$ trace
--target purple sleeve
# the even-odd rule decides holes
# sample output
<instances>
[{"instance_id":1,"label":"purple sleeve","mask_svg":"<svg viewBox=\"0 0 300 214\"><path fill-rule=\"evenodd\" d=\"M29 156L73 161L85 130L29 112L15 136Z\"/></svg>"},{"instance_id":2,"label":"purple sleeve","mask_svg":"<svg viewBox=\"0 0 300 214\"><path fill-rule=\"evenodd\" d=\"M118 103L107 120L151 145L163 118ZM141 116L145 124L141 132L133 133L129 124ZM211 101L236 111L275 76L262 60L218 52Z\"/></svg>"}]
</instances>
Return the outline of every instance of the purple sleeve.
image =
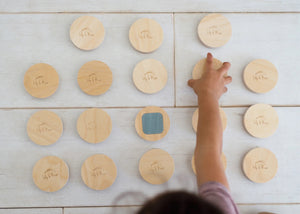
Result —
<instances>
[{"instance_id":1,"label":"purple sleeve","mask_svg":"<svg viewBox=\"0 0 300 214\"><path fill-rule=\"evenodd\" d=\"M207 182L200 186L198 190L199 192L200 197L210 202L219 208L225 213L223 214L237 214L239 213L235 203L234 202L228 189L223 185L217 182Z\"/></svg>"}]
</instances>

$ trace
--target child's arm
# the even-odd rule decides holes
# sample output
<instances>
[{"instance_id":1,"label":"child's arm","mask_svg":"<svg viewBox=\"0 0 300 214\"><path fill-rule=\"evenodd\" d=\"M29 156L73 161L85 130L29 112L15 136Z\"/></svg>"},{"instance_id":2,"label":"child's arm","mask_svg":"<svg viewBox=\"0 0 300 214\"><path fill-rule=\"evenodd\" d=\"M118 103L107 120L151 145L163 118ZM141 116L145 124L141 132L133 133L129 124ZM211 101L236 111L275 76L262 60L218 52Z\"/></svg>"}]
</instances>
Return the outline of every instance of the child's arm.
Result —
<instances>
[{"instance_id":1,"label":"child's arm","mask_svg":"<svg viewBox=\"0 0 300 214\"><path fill-rule=\"evenodd\" d=\"M197 133L197 141L194 156L195 154L195 165L196 169L198 186L209 181L215 181L225 185L229 190L229 187L223 166L221 161L223 134L223 130L219 110L219 106L218 101L222 94L228 90L225 85L230 83L233 79L229 76L225 76L231 64L226 61L220 69L216 70L212 69L212 62L213 56L208 52L206 63L206 70L202 75L201 79L188 81L188 85L193 88L198 97L198 103L199 113Z\"/></svg>"}]
</instances>

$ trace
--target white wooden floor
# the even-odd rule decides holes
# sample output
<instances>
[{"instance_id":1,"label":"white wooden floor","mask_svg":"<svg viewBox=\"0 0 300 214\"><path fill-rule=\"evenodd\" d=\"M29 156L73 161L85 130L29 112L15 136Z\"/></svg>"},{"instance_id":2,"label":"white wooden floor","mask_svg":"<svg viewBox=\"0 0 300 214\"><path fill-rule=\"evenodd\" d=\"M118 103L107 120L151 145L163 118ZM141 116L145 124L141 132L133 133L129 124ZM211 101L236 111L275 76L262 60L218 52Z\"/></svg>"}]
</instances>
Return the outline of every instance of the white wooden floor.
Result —
<instances>
[{"instance_id":1,"label":"white wooden floor","mask_svg":"<svg viewBox=\"0 0 300 214\"><path fill-rule=\"evenodd\" d=\"M242 0L209 0L135 1L51 0L40 1L24 0L0 0L0 119L0 214L53 214L134 213L145 200L165 190L176 189L196 190L195 178L190 165L195 143L195 134L192 129L191 118L196 106L196 97L185 83L191 76L193 65L210 50L221 61L230 61L232 65L230 73L233 77L233 82L229 87L229 92L220 101L228 118L228 125L224 135L224 150L228 163L227 174L229 178L233 196L239 206L241 213L250 214L264 211L280 213L300 213L300 170L299 166L300 136L299 128L300 112L300 2L296 0L280 1ZM45 193L36 188L31 177L32 168L36 161L47 155L57 155L66 161L70 169L70 178L68 184L60 191L53 193ZM80 177L80 167L84 160L94 153L105 153L114 160L118 168L118 176L113 186L103 191L94 191L85 186ZM40 147L30 141L26 132L26 124L29 116L40 109L49 109L55 112L62 118L64 125L64 133L57 143L48 147ZM248 150L257 146L266 147L275 153L279 162L279 170L274 179L265 184L253 184L244 175L241 168L242 158ZM175 173L171 180L164 185L154 186L147 183L140 177L138 170L138 162L143 153L152 148L161 148L167 151L173 156L175 163ZM113 127L111 135L105 142L97 145L91 145L81 140L76 131L76 121L81 112L90 107L101 107L112 117ZM242 123L243 115L249 105L261 102L274 105L279 115L280 122L278 130L272 137L263 140L251 137L245 130ZM27 94L23 86L23 75L31 65L40 62L50 63L56 69L60 77L60 87L53 96L44 100L36 99ZM114 77L113 85L107 93L98 97L92 97L85 94L79 89L76 79L79 68L86 62L92 60L101 60L108 64L112 70ZM144 141L137 134L134 127L135 116L141 108L149 105L162 106L170 116L171 124L170 130L166 137L154 143ZM145 58L154 58L162 61L168 71L168 85L156 95L145 95L136 89L131 78L133 69L136 63ZM242 72L247 63L256 58L264 58L274 63L279 71L279 82L273 91L263 95L257 95L247 90L242 81ZM91 14L101 20L106 30L106 36L103 44L94 51L81 51L72 44L69 38L69 28L73 20L84 14ZM233 35L229 43L222 48L212 49L206 48L197 38L196 25L207 12L222 12L231 22L233 29ZM132 48L128 39L128 31L131 24L140 17L149 17L159 21L164 31L164 40L162 46L156 51L150 54L141 54Z\"/></svg>"}]
</instances>

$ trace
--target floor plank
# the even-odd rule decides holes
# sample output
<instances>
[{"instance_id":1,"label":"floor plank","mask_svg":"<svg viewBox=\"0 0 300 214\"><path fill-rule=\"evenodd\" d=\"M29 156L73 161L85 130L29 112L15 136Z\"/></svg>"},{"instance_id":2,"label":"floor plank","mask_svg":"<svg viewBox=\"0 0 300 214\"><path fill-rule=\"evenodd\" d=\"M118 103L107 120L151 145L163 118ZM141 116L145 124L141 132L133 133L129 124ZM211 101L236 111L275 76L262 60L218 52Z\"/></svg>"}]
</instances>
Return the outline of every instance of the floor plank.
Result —
<instances>
[{"instance_id":1,"label":"floor plank","mask_svg":"<svg viewBox=\"0 0 300 214\"><path fill-rule=\"evenodd\" d=\"M132 0L124 0L118 4L114 1L102 0L97 1L87 0L83 3L79 0L64 0L60 1L56 0L32 1L28 0L24 0L20 2L15 0L0 0L0 4L1 12L68 12L141 12L233 12L271 12L300 11L300 3L296 0L287 0L283 2L279 1L243 0L230 0L225 3L221 0L213 0L209 1L205 0L200 0L196 1L192 0L187 0L183 1L179 0L164 0L166 1L154 0L151 1L143 0L136 1Z\"/></svg>"},{"instance_id":2,"label":"floor plank","mask_svg":"<svg viewBox=\"0 0 300 214\"><path fill-rule=\"evenodd\" d=\"M63 214L62 209L63 208L28 208L24 209L0 209L0 214Z\"/></svg>"},{"instance_id":3,"label":"floor plank","mask_svg":"<svg viewBox=\"0 0 300 214\"><path fill-rule=\"evenodd\" d=\"M0 123L0 143L1 147L0 154L0 207L35 207L52 206L56 207L73 206L99 206L122 205L140 205L147 199L165 190L184 189L191 191L196 191L195 175L194 177L190 163L195 143L195 134L192 129L191 120L194 108L165 108L171 119L171 128L166 137L157 142L147 142L138 137L134 127L134 119L140 109L129 108L127 109L105 109L112 118L113 126L112 133L106 141L96 145L91 145L82 141L76 133L76 120L83 110L79 109L71 110L54 110L61 117L64 123L64 133L58 143L48 147L41 147L31 143L26 134L26 122L35 110L0 110L0 117L5 123ZM298 153L300 146L300 135L297 129L298 119L300 115L300 108L286 108L276 108L279 115L280 123L278 130L272 137L265 139L256 139L247 134L242 125L242 117L246 108L224 108L228 118L228 126L224 134L224 149L228 162L227 174L230 182L233 196L237 203L300 203L300 185L298 181L300 169L294 165L300 161ZM69 183L61 190L51 194L40 191L34 184L31 177L31 172L35 162L46 155L57 155L66 161L70 168L70 176ZM87 188L83 183L80 177L80 166L86 158L95 153L103 153L111 157L116 163L118 170L118 176L113 186L106 190L98 192ZM153 186L143 181L138 172L138 162L143 153L152 148L160 148L165 150L173 156L175 163L175 173L169 182L163 185ZM258 146L266 147L276 154L279 164L279 171L273 180L265 184L255 184L246 179L241 169L242 160L247 151Z\"/></svg>"},{"instance_id":4,"label":"floor plank","mask_svg":"<svg viewBox=\"0 0 300 214\"><path fill-rule=\"evenodd\" d=\"M225 106L248 105L261 102L276 105L300 105L300 94L297 93L300 89L298 77L298 70L294 68L300 67L300 54L299 50L300 38L300 28L295 26L300 26L300 14L224 14L230 21L232 25L233 33L231 40L225 46L215 49L205 47L200 41L197 34L197 26L199 22L206 14L175 14L175 38L176 56L175 60L176 64L176 106L197 106L197 98L187 84L188 79L192 78L192 71L195 64L201 59L205 57L207 52L212 52L216 58L222 61L229 61L232 65L228 73L233 77L233 81L228 87L229 90L226 95L221 98L221 105ZM250 61L263 58L270 61L277 67L279 74L279 79L275 88L271 91L265 94L256 94L247 89L243 82L243 70Z\"/></svg>"}]
</instances>

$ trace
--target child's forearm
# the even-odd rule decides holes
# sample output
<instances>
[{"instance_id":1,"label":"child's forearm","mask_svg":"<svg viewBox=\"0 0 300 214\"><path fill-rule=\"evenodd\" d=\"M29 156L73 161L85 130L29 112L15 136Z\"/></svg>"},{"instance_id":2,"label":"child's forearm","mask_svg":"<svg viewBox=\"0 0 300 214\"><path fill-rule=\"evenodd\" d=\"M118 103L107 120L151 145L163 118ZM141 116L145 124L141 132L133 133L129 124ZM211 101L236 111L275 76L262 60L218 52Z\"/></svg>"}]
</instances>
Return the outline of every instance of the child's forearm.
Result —
<instances>
[{"instance_id":1,"label":"child's forearm","mask_svg":"<svg viewBox=\"0 0 300 214\"><path fill-rule=\"evenodd\" d=\"M212 96L204 94L198 97L199 108L199 113L197 133L197 141L195 151L195 163L197 175L197 182L199 186L204 183L209 181L213 181L220 182L228 188L229 187L224 170L220 157L222 152L222 142L223 130L219 110L218 100Z\"/></svg>"}]
</instances>

